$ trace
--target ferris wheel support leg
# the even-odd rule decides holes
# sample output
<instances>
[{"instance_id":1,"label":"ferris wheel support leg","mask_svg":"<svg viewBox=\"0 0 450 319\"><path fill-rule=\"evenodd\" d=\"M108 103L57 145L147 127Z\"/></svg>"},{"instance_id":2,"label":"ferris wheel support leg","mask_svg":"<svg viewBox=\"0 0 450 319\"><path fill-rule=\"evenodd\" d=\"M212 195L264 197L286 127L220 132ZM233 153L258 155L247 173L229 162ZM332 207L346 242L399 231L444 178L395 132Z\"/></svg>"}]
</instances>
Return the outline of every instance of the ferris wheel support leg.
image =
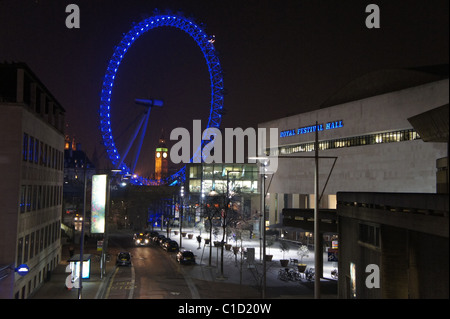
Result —
<instances>
[{"instance_id":1,"label":"ferris wheel support leg","mask_svg":"<svg viewBox=\"0 0 450 319\"><path fill-rule=\"evenodd\" d=\"M137 126L133 135L129 142L129 143L122 157L121 156L121 160L119 163L116 167L118 169L120 169L121 166L128 153L136 138L141 128L144 121L147 117L146 113L142 118L138 126Z\"/></svg>"},{"instance_id":2,"label":"ferris wheel support leg","mask_svg":"<svg viewBox=\"0 0 450 319\"><path fill-rule=\"evenodd\" d=\"M135 171L136 165L139 157L142 146L146 131L150 114L151 108L152 107L149 107L144 122L138 146L136 155L134 161L132 169L132 172L134 175Z\"/></svg>"}]
</instances>

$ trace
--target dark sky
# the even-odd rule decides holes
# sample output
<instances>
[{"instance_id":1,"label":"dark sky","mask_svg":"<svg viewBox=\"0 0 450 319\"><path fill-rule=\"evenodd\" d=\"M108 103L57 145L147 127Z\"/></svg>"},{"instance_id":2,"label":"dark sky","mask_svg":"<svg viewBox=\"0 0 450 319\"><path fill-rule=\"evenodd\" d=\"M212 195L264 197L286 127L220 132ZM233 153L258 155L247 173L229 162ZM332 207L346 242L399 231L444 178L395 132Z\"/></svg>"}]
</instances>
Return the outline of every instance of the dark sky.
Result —
<instances>
[{"instance_id":1,"label":"dark sky","mask_svg":"<svg viewBox=\"0 0 450 319\"><path fill-rule=\"evenodd\" d=\"M346 0L274 0L270 1L228 0L141 1L137 0L0 0L0 60L26 62L67 111L66 116L70 134L74 135L90 156L96 146L99 156L104 152L98 127L99 96L106 67L116 45L132 25L153 14L155 9L179 11L203 24L206 32L216 38L215 46L219 54L224 73L226 115L221 127L256 127L257 123L316 109L328 98L352 80L371 71L387 68L403 68L448 63L449 49L448 0L356 1ZM148 160L140 160L142 175L151 174L153 149L163 127L166 131L166 138L174 127L192 127L192 119L201 119L205 124L209 115L210 93L208 72L201 51L190 37L179 30L159 28L148 32L134 43L122 62L113 90L112 115L113 135L118 145L124 144L132 129L132 121L142 110L134 104L134 98L153 98L165 100L163 109L153 109L143 154ZM371 3L378 4L381 14L381 29L368 29L365 24L366 6ZM80 9L80 29L69 29L65 27L66 5L76 3Z\"/></svg>"}]
</instances>

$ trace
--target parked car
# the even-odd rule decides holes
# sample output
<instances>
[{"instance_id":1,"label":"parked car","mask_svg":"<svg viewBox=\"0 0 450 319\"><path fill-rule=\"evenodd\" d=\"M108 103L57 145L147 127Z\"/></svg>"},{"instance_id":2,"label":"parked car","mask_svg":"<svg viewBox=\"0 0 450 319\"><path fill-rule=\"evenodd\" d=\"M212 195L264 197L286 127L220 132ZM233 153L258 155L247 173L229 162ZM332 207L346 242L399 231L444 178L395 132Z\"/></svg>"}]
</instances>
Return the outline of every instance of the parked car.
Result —
<instances>
[{"instance_id":1,"label":"parked car","mask_svg":"<svg viewBox=\"0 0 450 319\"><path fill-rule=\"evenodd\" d=\"M170 240L168 241L167 241L162 245L163 249L169 252L172 251L178 251L179 249L178 243L176 241Z\"/></svg>"},{"instance_id":2,"label":"parked car","mask_svg":"<svg viewBox=\"0 0 450 319\"><path fill-rule=\"evenodd\" d=\"M159 244L160 240L164 238L167 238L163 235L158 235L160 234L157 235L153 237L153 241L155 244Z\"/></svg>"},{"instance_id":3,"label":"parked car","mask_svg":"<svg viewBox=\"0 0 450 319\"><path fill-rule=\"evenodd\" d=\"M116 265L118 266L131 266L131 254L128 252L121 252L117 254Z\"/></svg>"},{"instance_id":4,"label":"parked car","mask_svg":"<svg viewBox=\"0 0 450 319\"><path fill-rule=\"evenodd\" d=\"M170 241L170 239L165 237L163 239L162 237L159 241L159 244L162 248L164 244L164 243Z\"/></svg>"},{"instance_id":5,"label":"parked car","mask_svg":"<svg viewBox=\"0 0 450 319\"><path fill-rule=\"evenodd\" d=\"M156 231L149 231L148 233L147 231L147 236L152 239L153 239L153 237L157 236L160 234Z\"/></svg>"},{"instance_id":6,"label":"parked car","mask_svg":"<svg viewBox=\"0 0 450 319\"><path fill-rule=\"evenodd\" d=\"M176 256L176 260L181 264L181 263L185 264L190 263L195 263L195 257L192 251L186 250L182 250L184 251L179 251Z\"/></svg>"}]
</instances>

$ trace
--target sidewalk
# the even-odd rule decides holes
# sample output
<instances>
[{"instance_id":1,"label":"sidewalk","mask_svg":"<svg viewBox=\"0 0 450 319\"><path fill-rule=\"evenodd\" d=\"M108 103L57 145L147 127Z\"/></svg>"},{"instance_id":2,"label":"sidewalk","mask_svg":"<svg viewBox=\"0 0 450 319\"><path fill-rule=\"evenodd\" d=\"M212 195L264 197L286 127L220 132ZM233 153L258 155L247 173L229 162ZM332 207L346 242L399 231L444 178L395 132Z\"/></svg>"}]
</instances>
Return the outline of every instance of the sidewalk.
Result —
<instances>
[{"instance_id":1,"label":"sidewalk","mask_svg":"<svg viewBox=\"0 0 450 319\"><path fill-rule=\"evenodd\" d=\"M245 257L241 258L241 253L235 255L232 250L224 250L223 274L221 268L221 248L212 246L211 265L209 259L210 245L204 245L204 238L209 237L209 233L203 232L200 247L196 238L200 232L189 228L182 231L193 235L191 240L187 236L182 238L182 249L191 250L196 256L196 267L184 268L186 275L195 280L222 284L234 284L238 288L251 287L258 292L255 297L260 298L263 279L263 266L260 258L262 254L259 238L247 238L237 242L237 246L247 249L254 248L255 254L254 263L248 263ZM299 245L286 241L290 249L284 253L280 250L280 242L278 239L270 248L266 248L266 254L273 254L273 260L266 263L266 298L314 298L314 282L303 279L299 281L283 281L278 278L278 271L285 268L280 265L280 259L296 260L300 261L300 257L297 253ZM337 268L337 263L327 262L328 255L325 251L323 255L323 279L321 279L321 297L325 299L337 298L337 280L331 278L331 271ZM303 258L303 263L307 264L307 268L314 268L314 252L310 250L308 256ZM170 236L172 240L180 242L180 235L174 235L173 230ZM288 268L297 269L297 263L290 262ZM159 231L160 234L167 235L166 231ZM216 238L220 241L221 235ZM236 245L233 241L228 242Z\"/></svg>"},{"instance_id":2,"label":"sidewalk","mask_svg":"<svg viewBox=\"0 0 450 319\"><path fill-rule=\"evenodd\" d=\"M71 274L66 272L66 269L69 264L68 260L70 259L69 250L69 245L62 245L61 262L52 272L50 280L44 283L43 286L29 299L78 299L79 289L76 288L68 289L65 285L66 278ZM90 279L83 279L82 284L81 299L102 299L102 294L108 281L108 275L110 275L115 266L115 263L109 262L106 263L106 274L103 279L101 278L100 263L100 252L97 252L96 243L92 242L85 243L83 255L91 254L91 264ZM79 254L79 249L73 253Z\"/></svg>"}]
</instances>

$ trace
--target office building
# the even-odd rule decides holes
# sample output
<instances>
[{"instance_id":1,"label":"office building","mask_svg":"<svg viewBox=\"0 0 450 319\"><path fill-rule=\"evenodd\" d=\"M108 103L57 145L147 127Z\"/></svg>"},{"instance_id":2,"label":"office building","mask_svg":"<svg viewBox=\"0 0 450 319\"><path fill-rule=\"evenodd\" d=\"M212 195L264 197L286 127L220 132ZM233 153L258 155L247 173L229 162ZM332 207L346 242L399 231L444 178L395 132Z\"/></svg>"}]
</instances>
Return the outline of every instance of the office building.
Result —
<instances>
[{"instance_id":1,"label":"office building","mask_svg":"<svg viewBox=\"0 0 450 319\"><path fill-rule=\"evenodd\" d=\"M64 109L50 92L26 64L22 63L0 64L0 148L0 227L0 298L25 299L41 285L60 261L61 255L60 238L63 177L64 135ZM29 268L28 273L22 275L15 271L21 264L23 269Z\"/></svg>"}]
</instances>

